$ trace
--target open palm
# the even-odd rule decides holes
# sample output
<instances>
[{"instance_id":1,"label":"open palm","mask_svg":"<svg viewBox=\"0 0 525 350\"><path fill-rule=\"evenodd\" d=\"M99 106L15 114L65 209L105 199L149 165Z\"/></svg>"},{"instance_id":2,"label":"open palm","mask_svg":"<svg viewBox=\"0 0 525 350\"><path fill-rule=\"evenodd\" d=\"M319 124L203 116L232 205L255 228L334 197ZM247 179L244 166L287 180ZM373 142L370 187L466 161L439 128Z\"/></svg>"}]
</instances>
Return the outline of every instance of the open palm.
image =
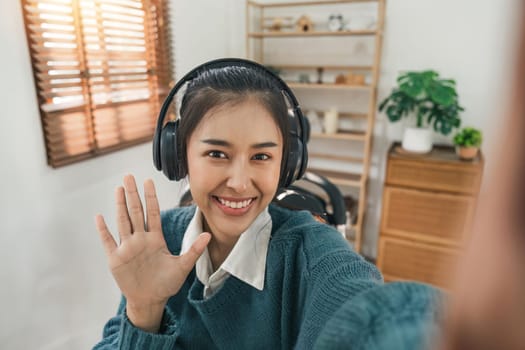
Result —
<instances>
[{"instance_id":1,"label":"open palm","mask_svg":"<svg viewBox=\"0 0 525 350\"><path fill-rule=\"evenodd\" d=\"M109 231L102 216L98 215L96 219L97 226L109 263L110 269L122 293L130 304L143 306L158 305L164 305L171 296L177 294L185 280L209 241L210 237L208 233L201 234L188 252L180 256L175 256L171 254L167 247L162 231L159 206L152 180L146 181L144 185L144 193L146 205L146 222L142 205L133 176L129 175L124 178L124 187L118 187L116 193L117 217L120 242L119 246Z\"/></svg>"}]
</instances>

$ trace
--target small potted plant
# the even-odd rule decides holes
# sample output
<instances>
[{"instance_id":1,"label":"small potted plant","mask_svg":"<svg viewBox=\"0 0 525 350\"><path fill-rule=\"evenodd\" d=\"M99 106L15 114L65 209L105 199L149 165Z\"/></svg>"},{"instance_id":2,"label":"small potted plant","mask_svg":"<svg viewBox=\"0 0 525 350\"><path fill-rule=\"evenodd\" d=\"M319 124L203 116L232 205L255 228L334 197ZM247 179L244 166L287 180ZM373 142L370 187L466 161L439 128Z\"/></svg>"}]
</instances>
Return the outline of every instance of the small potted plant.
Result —
<instances>
[{"instance_id":1,"label":"small potted plant","mask_svg":"<svg viewBox=\"0 0 525 350\"><path fill-rule=\"evenodd\" d=\"M438 73L431 70L417 72L408 72L401 74L397 79L398 85L380 104L379 111L385 110L390 122L400 121L403 117L416 117L416 127L409 127L405 128L402 145L403 149L411 152L422 153L429 152L432 148L431 129L446 136L450 134L453 129L461 126L460 112L464 110L459 104L455 81L450 79L441 79Z\"/></svg>"},{"instance_id":2,"label":"small potted plant","mask_svg":"<svg viewBox=\"0 0 525 350\"><path fill-rule=\"evenodd\" d=\"M477 129L470 127L466 127L461 130L454 136L453 141L456 146L456 151L458 155L461 159L468 160L474 159L477 155L482 142L482 133Z\"/></svg>"}]
</instances>

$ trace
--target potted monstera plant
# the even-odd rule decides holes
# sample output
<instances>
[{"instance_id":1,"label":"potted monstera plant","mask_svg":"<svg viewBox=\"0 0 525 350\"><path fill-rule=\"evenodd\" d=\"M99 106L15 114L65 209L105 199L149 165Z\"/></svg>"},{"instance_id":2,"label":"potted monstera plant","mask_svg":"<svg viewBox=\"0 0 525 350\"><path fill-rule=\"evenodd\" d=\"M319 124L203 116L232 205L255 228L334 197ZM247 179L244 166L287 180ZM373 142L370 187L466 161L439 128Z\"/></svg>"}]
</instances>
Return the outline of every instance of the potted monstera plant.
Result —
<instances>
[{"instance_id":1,"label":"potted monstera plant","mask_svg":"<svg viewBox=\"0 0 525 350\"><path fill-rule=\"evenodd\" d=\"M470 127L466 127L462 129L454 136L453 141L456 146L456 151L458 155L461 159L467 160L471 160L476 157L482 142L482 134L480 130Z\"/></svg>"},{"instance_id":2,"label":"potted monstera plant","mask_svg":"<svg viewBox=\"0 0 525 350\"><path fill-rule=\"evenodd\" d=\"M460 128L461 123L460 114L464 109L459 103L455 80L449 79L442 79L437 72L430 70L424 71L413 71L400 74L397 80L398 84L384 100L379 104L379 111L385 110L387 116L391 122L396 122L405 117L416 119L415 127L406 127L404 131L402 146L406 151L421 153L429 152L432 148L432 130L447 136L456 128Z\"/></svg>"}]
</instances>

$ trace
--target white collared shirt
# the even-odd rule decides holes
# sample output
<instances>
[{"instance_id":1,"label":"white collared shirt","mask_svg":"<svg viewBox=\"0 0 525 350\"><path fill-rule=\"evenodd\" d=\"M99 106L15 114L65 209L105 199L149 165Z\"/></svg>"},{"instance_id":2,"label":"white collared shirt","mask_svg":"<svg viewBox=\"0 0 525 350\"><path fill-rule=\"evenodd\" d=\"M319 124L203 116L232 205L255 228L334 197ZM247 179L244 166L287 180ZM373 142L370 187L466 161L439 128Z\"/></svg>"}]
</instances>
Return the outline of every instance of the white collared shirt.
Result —
<instances>
[{"instance_id":1,"label":"white collared shirt","mask_svg":"<svg viewBox=\"0 0 525 350\"><path fill-rule=\"evenodd\" d=\"M264 284L267 251L271 233L272 225L272 221L267 207L240 236L230 253L220 267L214 272L207 247L197 261L196 266L196 274L198 279L204 286L204 299L209 297L222 285L230 274L259 290L263 290ZM200 233L204 232L203 231L202 211L197 207L194 215L184 235L181 250L181 254L187 252Z\"/></svg>"}]
</instances>

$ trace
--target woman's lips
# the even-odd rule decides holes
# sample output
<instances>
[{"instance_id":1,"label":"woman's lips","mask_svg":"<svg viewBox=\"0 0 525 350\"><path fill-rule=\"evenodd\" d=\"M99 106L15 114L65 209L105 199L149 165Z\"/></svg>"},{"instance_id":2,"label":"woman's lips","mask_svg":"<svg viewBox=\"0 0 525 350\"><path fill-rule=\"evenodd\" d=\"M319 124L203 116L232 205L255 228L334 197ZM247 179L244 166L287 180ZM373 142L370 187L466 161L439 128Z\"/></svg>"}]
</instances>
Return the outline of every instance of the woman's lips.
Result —
<instances>
[{"instance_id":1,"label":"woman's lips","mask_svg":"<svg viewBox=\"0 0 525 350\"><path fill-rule=\"evenodd\" d=\"M212 196L214 203L218 206L221 211L227 215L237 216L244 215L253 205L257 197L234 198L230 197L224 197Z\"/></svg>"}]
</instances>

